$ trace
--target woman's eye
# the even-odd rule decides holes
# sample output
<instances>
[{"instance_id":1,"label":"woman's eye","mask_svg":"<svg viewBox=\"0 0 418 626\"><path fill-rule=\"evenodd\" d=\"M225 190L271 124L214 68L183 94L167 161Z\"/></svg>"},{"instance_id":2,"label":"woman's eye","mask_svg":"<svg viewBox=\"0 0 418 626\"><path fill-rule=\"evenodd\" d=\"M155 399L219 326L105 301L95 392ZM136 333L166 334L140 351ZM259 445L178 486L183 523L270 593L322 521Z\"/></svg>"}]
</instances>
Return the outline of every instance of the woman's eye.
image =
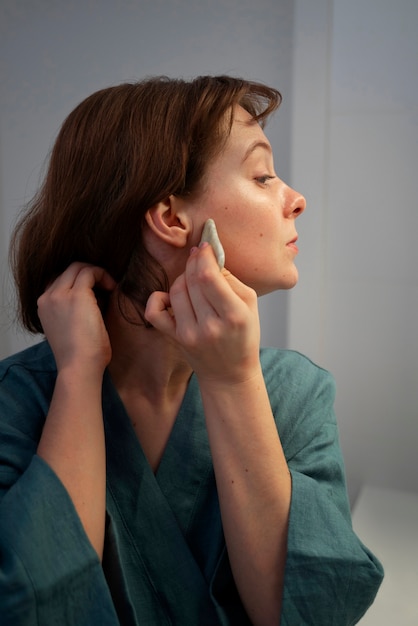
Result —
<instances>
[{"instance_id":1,"label":"woman's eye","mask_svg":"<svg viewBox=\"0 0 418 626\"><path fill-rule=\"evenodd\" d=\"M268 181L275 178L275 177L270 175L266 175L264 176L256 177L256 181L262 184L266 184L267 182Z\"/></svg>"}]
</instances>

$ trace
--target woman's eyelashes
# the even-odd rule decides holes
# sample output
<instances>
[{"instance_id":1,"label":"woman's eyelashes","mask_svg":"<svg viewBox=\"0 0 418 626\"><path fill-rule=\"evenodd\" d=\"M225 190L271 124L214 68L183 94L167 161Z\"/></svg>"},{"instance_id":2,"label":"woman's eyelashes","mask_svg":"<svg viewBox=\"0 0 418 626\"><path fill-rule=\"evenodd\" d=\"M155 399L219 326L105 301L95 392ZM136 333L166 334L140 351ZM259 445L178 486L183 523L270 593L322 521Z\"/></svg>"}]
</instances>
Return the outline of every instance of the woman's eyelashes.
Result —
<instances>
[{"instance_id":1,"label":"woman's eyelashes","mask_svg":"<svg viewBox=\"0 0 418 626\"><path fill-rule=\"evenodd\" d=\"M264 185L265 184L270 180L274 179L275 177L276 176L268 175L263 175L265 176L256 177L255 180L259 183Z\"/></svg>"}]
</instances>

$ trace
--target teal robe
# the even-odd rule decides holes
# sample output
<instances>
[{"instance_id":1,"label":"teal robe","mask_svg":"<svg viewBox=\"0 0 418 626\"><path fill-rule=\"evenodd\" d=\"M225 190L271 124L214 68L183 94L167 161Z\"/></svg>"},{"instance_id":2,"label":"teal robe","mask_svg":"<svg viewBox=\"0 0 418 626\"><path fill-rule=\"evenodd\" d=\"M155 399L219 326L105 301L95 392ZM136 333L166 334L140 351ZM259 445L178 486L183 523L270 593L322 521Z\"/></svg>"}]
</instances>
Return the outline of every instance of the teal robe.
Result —
<instances>
[{"instance_id":1,"label":"teal robe","mask_svg":"<svg viewBox=\"0 0 418 626\"><path fill-rule=\"evenodd\" d=\"M67 491L50 467L35 453L53 392L56 373L54 358L46 341L0 362L0 623L4 626L94 626L171 626L245 626L250 624L236 590L225 547L217 492L198 384L193 375L158 470L154 475L145 457L123 405L107 372L103 384L103 402L107 455L107 498L106 533L103 564L98 558L87 537ZM366 548L352 530L343 466L333 408L334 382L330 375L296 352L262 349L261 361L275 419L292 477L292 493L281 626L319 625L324 626L356 624L372 602L384 575L380 563Z\"/></svg>"}]
</instances>

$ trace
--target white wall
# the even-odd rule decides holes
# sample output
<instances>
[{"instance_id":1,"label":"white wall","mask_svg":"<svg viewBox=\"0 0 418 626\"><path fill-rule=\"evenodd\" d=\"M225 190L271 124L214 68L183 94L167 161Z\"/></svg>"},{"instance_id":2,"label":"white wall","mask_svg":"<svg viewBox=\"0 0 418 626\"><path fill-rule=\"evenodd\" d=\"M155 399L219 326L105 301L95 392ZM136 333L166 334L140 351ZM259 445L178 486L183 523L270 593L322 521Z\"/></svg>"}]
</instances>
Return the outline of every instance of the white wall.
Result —
<instances>
[{"instance_id":1,"label":"white wall","mask_svg":"<svg viewBox=\"0 0 418 626\"><path fill-rule=\"evenodd\" d=\"M270 135L283 178L288 178L290 138L293 0L213 0L203 3L186 0L51 0L2 0L0 7L1 98L0 103L0 218L0 287L2 291L2 306L0 310L0 358L28 344L29 338L21 335L11 323L12 311L8 305L9 296L2 284L8 280L6 259L10 229L19 209L36 189L42 165L62 120L78 102L92 92L107 85L155 74L190 77L198 74L228 73L266 82L279 88L286 97L281 111L269 127ZM287 296L281 293L262 300L261 310L264 327L263 342L272 345L284 344L286 336Z\"/></svg>"},{"instance_id":2,"label":"white wall","mask_svg":"<svg viewBox=\"0 0 418 626\"><path fill-rule=\"evenodd\" d=\"M295 0L295 40L292 181L305 191L310 205L299 225L301 250L299 261L301 282L289 299L289 345L307 353L334 373L338 386L337 410L352 500L363 483L418 491L418 249L416 242L418 231L418 37L418 3L414 0L399 0L395 3L381 0Z\"/></svg>"}]
</instances>

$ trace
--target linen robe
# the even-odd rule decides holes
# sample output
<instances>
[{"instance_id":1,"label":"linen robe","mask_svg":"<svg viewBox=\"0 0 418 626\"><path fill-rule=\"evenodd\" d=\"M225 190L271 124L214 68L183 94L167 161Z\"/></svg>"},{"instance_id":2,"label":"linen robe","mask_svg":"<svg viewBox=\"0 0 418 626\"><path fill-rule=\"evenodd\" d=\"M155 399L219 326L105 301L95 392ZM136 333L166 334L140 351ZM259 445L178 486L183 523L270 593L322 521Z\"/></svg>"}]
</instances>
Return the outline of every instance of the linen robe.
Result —
<instances>
[{"instance_id":1,"label":"linen robe","mask_svg":"<svg viewBox=\"0 0 418 626\"><path fill-rule=\"evenodd\" d=\"M36 453L54 387L57 369L47 341L0 362L0 625L5 626L71 626L162 626L245 626L250 624L235 587L225 545L214 474L197 378L193 375L156 474L150 468L123 405L106 371L103 383L103 410L106 436L107 472L106 534L103 560L101 564L85 533L69 495L52 469ZM260 358L274 416L292 478L292 492L281 626L339 626L355 624L372 603L384 574L380 563L353 533L334 409L334 382L330 374L296 352L262 349Z\"/></svg>"}]
</instances>

